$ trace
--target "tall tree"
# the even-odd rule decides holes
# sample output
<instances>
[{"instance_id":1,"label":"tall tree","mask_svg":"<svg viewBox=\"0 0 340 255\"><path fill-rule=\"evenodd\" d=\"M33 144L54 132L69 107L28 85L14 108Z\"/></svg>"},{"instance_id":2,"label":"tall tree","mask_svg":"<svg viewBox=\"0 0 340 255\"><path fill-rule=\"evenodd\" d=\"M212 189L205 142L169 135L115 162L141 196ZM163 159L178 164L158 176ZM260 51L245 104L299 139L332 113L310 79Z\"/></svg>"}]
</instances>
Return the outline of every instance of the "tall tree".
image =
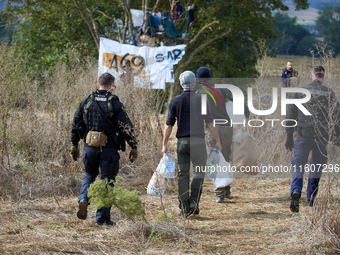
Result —
<instances>
[{"instance_id":1,"label":"tall tree","mask_svg":"<svg viewBox=\"0 0 340 255\"><path fill-rule=\"evenodd\" d=\"M9 21L18 16L24 19L15 40L23 52L30 56L32 63L41 68L52 66L58 61L67 61L69 48L76 51L82 56L91 56L97 58L99 36L107 37L124 43L133 36L130 8L142 9L152 11L170 12L175 0L164 1L152 0L135 1L117 0L16 0L9 0L5 12ZM185 69L196 70L201 64L210 67L213 71L216 77L247 77L256 75L255 65L256 57L254 50L255 42L262 38L268 40L276 35L272 26L274 19L271 14L275 10L287 10L283 0L252 0L242 1L230 0L226 1L218 0L193 0L197 5L196 18L190 29L190 40L186 42L188 46L184 57L177 68L176 75ZM307 0L294 0L297 9L304 9L308 7ZM185 28L185 19L183 18L176 22L179 31ZM188 10L188 5L182 2L184 9ZM184 43L178 39L177 43ZM118 22L119 18L123 22Z\"/></svg>"},{"instance_id":2,"label":"tall tree","mask_svg":"<svg viewBox=\"0 0 340 255\"><path fill-rule=\"evenodd\" d=\"M320 33L324 39L328 44L334 51L336 54L340 54L340 32L339 34L340 28L340 6L326 6L319 11L319 16L316 21L316 23L320 28Z\"/></svg>"},{"instance_id":3,"label":"tall tree","mask_svg":"<svg viewBox=\"0 0 340 255\"><path fill-rule=\"evenodd\" d=\"M183 59L178 65L176 72L177 75L186 69L193 70L197 70L201 65L209 67L212 71L215 77L253 77L257 75L255 67L258 57L255 50L256 42L263 39L268 41L276 37L274 28L272 26L275 20L271 13L275 10L279 10L284 11L289 9L281 0L276 0L222 1L205 1L196 1L198 7L196 20L191 28L190 34L191 38L186 49L186 53ZM294 1L297 9L304 9L308 8L307 0ZM179 86L174 87L174 94L178 93Z\"/></svg>"},{"instance_id":4,"label":"tall tree","mask_svg":"<svg viewBox=\"0 0 340 255\"><path fill-rule=\"evenodd\" d=\"M20 49L31 58L32 62L39 68L53 67L57 61L67 61L69 48L78 52L80 56L90 56L97 57L97 52L99 45L99 36L112 38L124 42L126 39L126 33L130 24L131 17L126 18L128 15L126 2L122 0L101 0L97 1L91 0L47 0L43 1L39 0L9 0L3 16L11 21L18 16L23 18L18 32L15 36L15 42L20 45ZM117 21L118 18L128 22L123 23L124 28L120 30L120 25Z\"/></svg>"},{"instance_id":5,"label":"tall tree","mask_svg":"<svg viewBox=\"0 0 340 255\"><path fill-rule=\"evenodd\" d=\"M273 26L274 26L276 32L280 35L277 40L274 46L276 49L275 53L283 55L309 55L308 49L316 47L312 45L317 43L317 39L311 36L308 30L303 27L297 23L297 17L290 17L286 14L278 12L274 16L276 21ZM300 44L302 40L302 44Z\"/></svg>"}]
</instances>

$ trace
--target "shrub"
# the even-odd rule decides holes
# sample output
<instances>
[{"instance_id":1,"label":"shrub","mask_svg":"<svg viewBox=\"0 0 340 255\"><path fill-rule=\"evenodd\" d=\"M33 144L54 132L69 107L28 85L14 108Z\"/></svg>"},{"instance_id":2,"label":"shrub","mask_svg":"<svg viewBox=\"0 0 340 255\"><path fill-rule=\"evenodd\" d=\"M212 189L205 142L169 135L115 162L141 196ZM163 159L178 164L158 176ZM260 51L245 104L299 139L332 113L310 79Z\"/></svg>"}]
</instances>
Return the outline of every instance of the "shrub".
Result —
<instances>
[{"instance_id":1,"label":"shrub","mask_svg":"<svg viewBox=\"0 0 340 255\"><path fill-rule=\"evenodd\" d=\"M91 184L88 190L88 195L90 199L91 206L93 206L97 209L104 207L109 207L114 206L123 213L130 219L134 217L140 217L144 218L145 212L142 208L142 203L140 199L140 194L137 190L129 191L122 186L122 178L118 176L115 181L111 180L109 182L107 178L102 181L98 180Z\"/></svg>"}]
</instances>

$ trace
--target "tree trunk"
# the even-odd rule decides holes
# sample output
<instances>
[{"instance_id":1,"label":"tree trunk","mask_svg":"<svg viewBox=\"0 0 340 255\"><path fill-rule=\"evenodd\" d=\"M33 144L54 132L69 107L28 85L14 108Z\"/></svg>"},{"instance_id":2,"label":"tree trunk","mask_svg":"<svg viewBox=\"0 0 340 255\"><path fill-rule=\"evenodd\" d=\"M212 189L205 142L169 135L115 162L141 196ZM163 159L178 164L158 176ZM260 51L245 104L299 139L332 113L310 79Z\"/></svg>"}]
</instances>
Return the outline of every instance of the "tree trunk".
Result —
<instances>
[{"instance_id":1,"label":"tree trunk","mask_svg":"<svg viewBox=\"0 0 340 255\"><path fill-rule=\"evenodd\" d=\"M92 20L92 24L93 22L92 26L91 23L86 16L83 10L80 6L77 0L74 0L74 2L77 8L80 15L85 22L90 32L97 47L99 50L99 34L97 30L97 28L95 24L95 22L96 21ZM86 9L88 8L86 7L85 7Z\"/></svg>"},{"instance_id":2,"label":"tree trunk","mask_svg":"<svg viewBox=\"0 0 340 255\"><path fill-rule=\"evenodd\" d=\"M126 32L128 30L130 34L130 40L133 40L133 25L132 16L130 11L130 7L129 0L121 0L122 5L124 6L125 12L125 26L124 31Z\"/></svg>"},{"instance_id":3,"label":"tree trunk","mask_svg":"<svg viewBox=\"0 0 340 255\"><path fill-rule=\"evenodd\" d=\"M134 39L133 30L133 22L131 13L130 8L130 4L129 0L127 0L127 10L129 21L129 28L130 36L130 40L133 40Z\"/></svg>"},{"instance_id":4,"label":"tree trunk","mask_svg":"<svg viewBox=\"0 0 340 255\"><path fill-rule=\"evenodd\" d=\"M122 43L123 43L123 40L121 30L120 25L117 20L111 17L110 17L101 11L99 10L96 11L100 13L103 15L103 16L114 21L115 22L117 26L118 34L119 42Z\"/></svg>"},{"instance_id":5,"label":"tree trunk","mask_svg":"<svg viewBox=\"0 0 340 255\"><path fill-rule=\"evenodd\" d=\"M185 55L185 61L181 60L178 64L178 65L174 74L174 77L175 83L171 85L169 95L168 103L169 105L171 100L174 96L178 95L180 90L179 79L180 74L183 72L188 65L196 61L197 61L197 55L210 44L214 42L216 40L228 35L229 31L222 34L218 35L202 44L197 48L190 53L190 55ZM193 39L187 45L187 47L191 44L195 42L199 39L199 37L205 29L216 23L220 23L217 21L211 22L213 23L208 24L201 29Z\"/></svg>"},{"instance_id":6,"label":"tree trunk","mask_svg":"<svg viewBox=\"0 0 340 255\"><path fill-rule=\"evenodd\" d=\"M144 15L143 24L143 32L145 35L147 31L149 26L149 22L148 9L148 4L149 0L145 0L143 8Z\"/></svg>"}]
</instances>

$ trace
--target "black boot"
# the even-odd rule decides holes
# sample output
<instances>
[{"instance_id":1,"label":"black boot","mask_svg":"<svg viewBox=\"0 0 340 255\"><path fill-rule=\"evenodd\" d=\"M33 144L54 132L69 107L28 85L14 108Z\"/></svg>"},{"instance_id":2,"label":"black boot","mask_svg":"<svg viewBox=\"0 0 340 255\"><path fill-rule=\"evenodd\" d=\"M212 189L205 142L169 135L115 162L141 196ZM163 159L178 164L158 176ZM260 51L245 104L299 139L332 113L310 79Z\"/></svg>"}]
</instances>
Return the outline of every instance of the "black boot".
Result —
<instances>
[{"instance_id":1,"label":"black boot","mask_svg":"<svg viewBox=\"0 0 340 255\"><path fill-rule=\"evenodd\" d=\"M225 198L230 198L231 194L231 189L230 185L226 187L225 186L224 195Z\"/></svg>"},{"instance_id":2,"label":"black boot","mask_svg":"<svg viewBox=\"0 0 340 255\"><path fill-rule=\"evenodd\" d=\"M299 211L299 202L300 194L296 192L293 192L291 196L291 200L290 209L292 212L298 213Z\"/></svg>"},{"instance_id":3,"label":"black boot","mask_svg":"<svg viewBox=\"0 0 340 255\"><path fill-rule=\"evenodd\" d=\"M87 217L87 209L88 203L86 201L82 200L80 201L79 202L79 208L77 213L77 217L80 219L85 220Z\"/></svg>"}]
</instances>

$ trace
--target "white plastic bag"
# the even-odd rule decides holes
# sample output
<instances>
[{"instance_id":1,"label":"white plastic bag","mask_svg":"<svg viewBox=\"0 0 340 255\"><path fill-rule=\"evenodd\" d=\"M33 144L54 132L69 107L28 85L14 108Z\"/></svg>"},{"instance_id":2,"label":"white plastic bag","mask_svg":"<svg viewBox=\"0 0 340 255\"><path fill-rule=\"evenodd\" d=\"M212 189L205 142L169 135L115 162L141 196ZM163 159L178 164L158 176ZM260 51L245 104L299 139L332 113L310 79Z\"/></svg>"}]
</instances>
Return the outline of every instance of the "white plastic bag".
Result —
<instances>
[{"instance_id":1,"label":"white plastic bag","mask_svg":"<svg viewBox=\"0 0 340 255\"><path fill-rule=\"evenodd\" d=\"M153 196L159 196L160 194L163 195L165 191L165 178L162 176L156 171L155 171L149 182L147 189L147 194Z\"/></svg>"},{"instance_id":2,"label":"white plastic bag","mask_svg":"<svg viewBox=\"0 0 340 255\"><path fill-rule=\"evenodd\" d=\"M225 160L221 152L220 154L220 158L219 163L216 170L217 170L217 172L215 182L215 186L216 188L220 188L225 187L229 185L233 182L233 173L229 163Z\"/></svg>"},{"instance_id":3,"label":"white plastic bag","mask_svg":"<svg viewBox=\"0 0 340 255\"><path fill-rule=\"evenodd\" d=\"M172 155L170 151L167 152L169 153L164 154L158 165L158 166L156 170L162 177L169 178L175 178L175 160Z\"/></svg>"},{"instance_id":4,"label":"white plastic bag","mask_svg":"<svg viewBox=\"0 0 340 255\"><path fill-rule=\"evenodd\" d=\"M156 169L156 173L157 171L159 175L163 177L167 172L168 171L166 165L164 164L164 160L166 156L166 154L164 154L159 163Z\"/></svg>"}]
</instances>

